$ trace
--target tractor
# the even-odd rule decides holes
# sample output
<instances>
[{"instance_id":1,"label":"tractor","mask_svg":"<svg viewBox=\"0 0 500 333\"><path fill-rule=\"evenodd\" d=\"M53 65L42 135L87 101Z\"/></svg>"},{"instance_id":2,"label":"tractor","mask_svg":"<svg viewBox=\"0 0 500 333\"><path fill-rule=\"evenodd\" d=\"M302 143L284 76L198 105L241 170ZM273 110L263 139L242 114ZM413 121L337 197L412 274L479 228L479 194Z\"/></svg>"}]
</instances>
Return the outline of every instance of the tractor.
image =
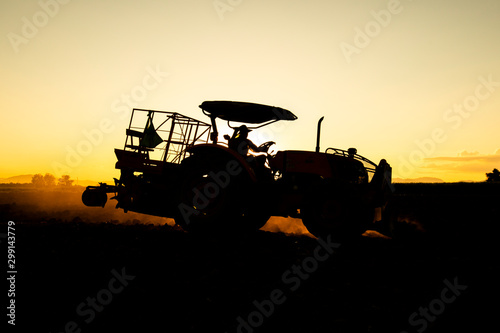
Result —
<instances>
[{"instance_id":1,"label":"tractor","mask_svg":"<svg viewBox=\"0 0 500 333\"><path fill-rule=\"evenodd\" d=\"M318 122L315 151L287 150L272 153L268 150L275 142L268 141L257 147L248 138L249 132L278 121L293 121L298 118L291 112L282 108L253 103L230 101L205 101L199 106L204 114L210 118L210 124L175 112L133 109L123 149L114 149L117 160L115 168L120 170L120 176L112 186L101 182L98 186L88 186L81 196L86 206L105 206L110 192L117 202L116 209L172 218L188 232L219 233L251 232L264 226L271 216L279 216L300 218L311 233L318 237L331 236L340 239L359 236L373 223L381 220L381 215L393 191L390 165L383 159L376 164L358 154L356 149L329 148L320 153L320 134L323 117ZM232 135L224 135L220 141L216 120L224 120L233 131Z\"/></svg>"}]
</instances>

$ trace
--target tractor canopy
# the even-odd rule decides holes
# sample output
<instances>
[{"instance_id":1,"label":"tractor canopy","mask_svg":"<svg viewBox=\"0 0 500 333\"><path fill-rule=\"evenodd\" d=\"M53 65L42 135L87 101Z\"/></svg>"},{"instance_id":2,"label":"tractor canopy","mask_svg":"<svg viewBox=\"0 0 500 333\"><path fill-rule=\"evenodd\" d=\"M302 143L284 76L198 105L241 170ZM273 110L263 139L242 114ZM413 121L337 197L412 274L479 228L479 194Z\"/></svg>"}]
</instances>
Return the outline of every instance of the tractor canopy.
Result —
<instances>
[{"instance_id":1,"label":"tractor canopy","mask_svg":"<svg viewBox=\"0 0 500 333\"><path fill-rule=\"evenodd\" d=\"M268 122L272 122L280 120L295 120L298 118L293 113L285 109L277 107L253 103L233 101L204 101L200 106L204 113L211 118L219 118L223 120L245 123L258 124Z\"/></svg>"}]
</instances>

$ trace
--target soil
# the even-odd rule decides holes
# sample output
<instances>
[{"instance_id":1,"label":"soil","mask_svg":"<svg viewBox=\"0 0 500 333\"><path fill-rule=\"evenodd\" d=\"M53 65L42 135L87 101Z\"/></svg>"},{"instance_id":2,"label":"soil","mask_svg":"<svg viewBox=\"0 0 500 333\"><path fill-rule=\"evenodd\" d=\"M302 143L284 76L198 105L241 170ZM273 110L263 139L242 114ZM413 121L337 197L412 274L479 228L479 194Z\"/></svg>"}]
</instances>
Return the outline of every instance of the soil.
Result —
<instances>
[{"instance_id":1,"label":"soil","mask_svg":"<svg viewBox=\"0 0 500 333\"><path fill-rule=\"evenodd\" d=\"M108 202L106 208L89 208L80 203L81 189L36 190L29 187L0 187L0 233L7 233L7 221L15 222L15 255L16 265L15 302L16 306L15 331L60 332L370 332L429 332L480 331L494 324L499 309L497 284L500 265L497 257L500 214L500 186L496 184L459 184L396 184L397 191L389 208L393 224L391 229L367 232L357 240L344 244L331 244L328 239L318 240L307 234L305 228L293 221L284 229L281 219L254 233L243 235L193 235L185 232L171 220L115 210L113 202ZM7 254L7 239L2 237L2 252ZM289 234L264 230L279 230L293 230Z\"/></svg>"}]
</instances>

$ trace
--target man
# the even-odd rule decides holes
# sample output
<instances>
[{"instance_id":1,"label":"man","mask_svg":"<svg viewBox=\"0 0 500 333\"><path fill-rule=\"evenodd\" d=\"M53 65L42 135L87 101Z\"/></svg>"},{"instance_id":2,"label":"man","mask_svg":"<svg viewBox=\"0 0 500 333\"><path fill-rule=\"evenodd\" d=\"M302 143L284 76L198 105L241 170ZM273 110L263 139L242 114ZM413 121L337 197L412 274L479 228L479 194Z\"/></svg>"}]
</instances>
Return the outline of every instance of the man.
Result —
<instances>
[{"instance_id":1,"label":"man","mask_svg":"<svg viewBox=\"0 0 500 333\"><path fill-rule=\"evenodd\" d=\"M249 149L255 152L267 152L270 145L274 144L274 142L267 142L262 145L258 147L250 140L249 141L248 136L249 130L246 125L242 125L235 130L231 138L228 139L228 144L229 148L234 150L244 157L247 157Z\"/></svg>"},{"instance_id":2,"label":"man","mask_svg":"<svg viewBox=\"0 0 500 333\"><path fill-rule=\"evenodd\" d=\"M255 172L262 177L268 178L272 176L270 170L265 166L266 160L269 157L266 155L257 155L259 156L248 155L248 150L250 149L255 152L267 152L271 145L275 144L275 142L271 141L265 143L257 147L252 141L248 139L248 134L250 130L244 125L242 125L235 130L231 138L227 137L228 143L229 148L236 151L245 158L247 162L251 165Z\"/></svg>"}]
</instances>

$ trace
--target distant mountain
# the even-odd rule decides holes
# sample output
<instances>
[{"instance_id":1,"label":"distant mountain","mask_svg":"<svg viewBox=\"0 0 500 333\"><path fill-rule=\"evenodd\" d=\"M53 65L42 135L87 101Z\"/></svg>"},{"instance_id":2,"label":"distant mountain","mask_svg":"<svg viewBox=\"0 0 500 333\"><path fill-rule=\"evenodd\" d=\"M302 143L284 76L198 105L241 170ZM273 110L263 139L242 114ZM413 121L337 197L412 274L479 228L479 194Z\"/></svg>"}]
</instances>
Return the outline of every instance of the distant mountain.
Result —
<instances>
[{"instance_id":1,"label":"distant mountain","mask_svg":"<svg viewBox=\"0 0 500 333\"><path fill-rule=\"evenodd\" d=\"M438 178L428 177L421 177L419 178L415 178L411 179L405 178L407 179L399 178L393 178L392 181L394 183L444 183L444 180Z\"/></svg>"},{"instance_id":2,"label":"distant mountain","mask_svg":"<svg viewBox=\"0 0 500 333\"><path fill-rule=\"evenodd\" d=\"M6 178L0 178L0 183L31 183L31 182L33 175L31 174L27 175L22 175L14 176Z\"/></svg>"},{"instance_id":3,"label":"distant mountain","mask_svg":"<svg viewBox=\"0 0 500 333\"><path fill-rule=\"evenodd\" d=\"M419 178L410 179L396 178L392 179L393 183L441 183L445 182L442 179L430 177L421 177ZM33 175L29 174L27 175L21 175L5 178L0 178L0 183L31 183ZM74 179L74 185L87 186L97 186L99 182L91 180L78 180ZM113 180L108 182L108 184L114 184Z\"/></svg>"}]
</instances>

